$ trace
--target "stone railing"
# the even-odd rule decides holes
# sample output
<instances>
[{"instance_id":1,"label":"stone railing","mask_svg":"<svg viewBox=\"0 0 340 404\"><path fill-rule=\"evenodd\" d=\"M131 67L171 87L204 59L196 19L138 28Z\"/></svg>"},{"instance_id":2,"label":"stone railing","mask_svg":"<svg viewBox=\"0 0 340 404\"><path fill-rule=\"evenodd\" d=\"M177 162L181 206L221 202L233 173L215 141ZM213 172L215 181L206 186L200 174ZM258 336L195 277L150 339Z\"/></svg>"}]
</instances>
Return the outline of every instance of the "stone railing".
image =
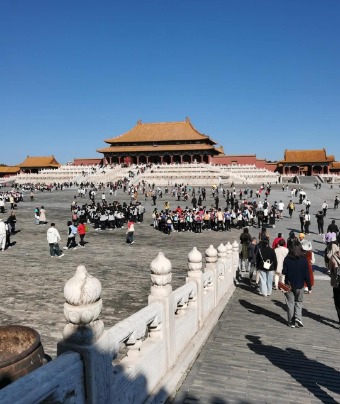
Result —
<instances>
[{"instance_id":1,"label":"stone railing","mask_svg":"<svg viewBox=\"0 0 340 404\"><path fill-rule=\"evenodd\" d=\"M102 306L100 281L89 275L84 266L79 266L74 276L65 284L64 293L66 301L64 305L64 313L67 323L63 332L63 339L58 344L58 358L0 390L0 400L1 404L18 403L60 402L85 403L160 403L173 394L199 353L234 291L235 277L239 262L239 246L236 241L232 244L220 244L216 250L212 245L205 251L205 266L201 254L195 247L188 255L188 271L185 285L173 291L171 285L171 262L160 252L150 265L152 284L147 306L109 329L105 329L103 323L99 318Z\"/></svg>"}]
</instances>

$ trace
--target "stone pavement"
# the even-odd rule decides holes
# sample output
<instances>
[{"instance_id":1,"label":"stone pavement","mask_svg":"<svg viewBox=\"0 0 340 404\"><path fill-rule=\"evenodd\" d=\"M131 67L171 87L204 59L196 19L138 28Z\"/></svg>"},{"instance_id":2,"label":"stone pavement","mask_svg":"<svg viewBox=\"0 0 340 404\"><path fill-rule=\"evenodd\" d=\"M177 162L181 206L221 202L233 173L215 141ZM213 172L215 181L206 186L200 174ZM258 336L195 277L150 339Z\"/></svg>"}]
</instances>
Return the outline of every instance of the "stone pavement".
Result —
<instances>
[{"instance_id":1,"label":"stone pavement","mask_svg":"<svg viewBox=\"0 0 340 404\"><path fill-rule=\"evenodd\" d=\"M203 403L247 404L252 403L340 403L340 334L338 320L334 307L329 278L325 273L322 253L325 247L317 231L314 215L326 198L329 204L340 190L327 188L327 192L314 191L311 186L304 186L312 202L311 214L312 218L311 234L305 238L312 240L316 259L314 270L316 281L312 294L305 295L303 315L304 327L292 329L287 326L284 295L279 291L273 291L272 296L266 298L254 293L247 278L241 282L200 354L173 400L168 400L176 404ZM287 218L277 223L276 229L269 229L270 235L275 235L276 231L282 231L285 238L291 229L299 232L298 211L302 208L298 205L291 221ZM339 212L329 208L325 222L325 231L332 218L336 219L339 226ZM275 198L281 199L280 193L276 191ZM250 229L250 233L256 235L255 230Z\"/></svg>"},{"instance_id":2,"label":"stone pavement","mask_svg":"<svg viewBox=\"0 0 340 404\"><path fill-rule=\"evenodd\" d=\"M151 215L153 208L149 199L145 204L146 209L145 222L136 225L136 243L132 246L125 244L125 229L101 232L95 231L91 228L86 237L87 244L85 249L67 251L62 259L50 258L46 235L48 226L34 225L34 207L44 205L48 222L54 221L62 237L61 245L65 245L67 236L67 220L71 219L70 205L76 193L74 190L37 193L32 203L26 195L25 202L19 204L16 212L18 233L12 237L13 248L0 253L0 324L18 324L31 326L40 333L45 352L53 357L56 353L56 344L60 340L65 321L63 314L63 289L67 280L74 275L77 265L85 264L90 274L96 276L102 283L103 308L101 317L107 329L145 306L150 289L150 264L160 250L171 260L173 268L173 278L172 285L174 289L184 284L187 270L187 255L195 245L203 254L211 243L216 247L222 242L239 240L240 231L234 229L230 232L204 232L200 234L186 233L174 233L168 236L153 229ZM315 192L311 185L304 187L312 201L312 214L316 212L326 197L331 207L334 197L340 190L324 185L322 189ZM315 268L319 277L329 279L324 275L323 260L321 255L324 245L320 237L316 234L310 234L317 260ZM281 230L286 238L290 229L299 230L297 211L292 219L286 218L278 222L275 229L269 229L272 238ZM279 186L274 186L269 202L282 199L287 204L291 195ZM157 202L158 210L162 209L165 201L169 200L171 208L191 206L189 202L177 202L174 198L165 196ZM339 213L330 209L326 221L327 225L332 217L339 218ZM116 199L122 202L128 200L128 196L120 192ZM209 191L206 206L210 206L213 202ZM249 230L253 236L258 236L258 229L253 228ZM312 217L311 231L316 232L316 224ZM107 199L110 203L114 199L106 192ZM220 196L220 206L224 209L224 201ZM1 215L5 220L9 214L9 209L6 214Z\"/></svg>"},{"instance_id":3,"label":"stone pavement","mask_svg":"<svg viewBox=\"0 0 340 404\"><path fill-rule=\"evenodd\" d=\"M304 328L287 328L284 295L278 291L273 291L272 296L265 298L254 293L246 282L238 287L216 326L177 394L174 403L236 403L240 404L253 403L340 403L340 335L336 313L333 305L332 292L329 282L318 280L312 294L305 295L303 317Z\"/></svg>"}]
</instances>

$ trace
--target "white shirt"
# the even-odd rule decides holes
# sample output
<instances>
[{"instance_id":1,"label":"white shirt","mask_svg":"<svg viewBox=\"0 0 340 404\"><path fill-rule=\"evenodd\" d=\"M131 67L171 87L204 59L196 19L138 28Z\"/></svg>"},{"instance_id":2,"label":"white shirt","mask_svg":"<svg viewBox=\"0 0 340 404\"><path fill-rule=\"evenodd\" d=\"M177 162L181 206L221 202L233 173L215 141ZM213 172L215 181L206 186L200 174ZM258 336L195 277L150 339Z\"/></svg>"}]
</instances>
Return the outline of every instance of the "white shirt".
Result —
<instances>
[{"instance_id":1,"label":"white shirt","mask_svg":"<svg viewBox=\"0 0 340 404\"><path fill-rule=\"evenodd\" d=\"M59 242L61 238L60 237L58 230L54 227L50 227L47 231L47 240L49 244L54 243L55 243Z\"/></svg>"}]
</instances>

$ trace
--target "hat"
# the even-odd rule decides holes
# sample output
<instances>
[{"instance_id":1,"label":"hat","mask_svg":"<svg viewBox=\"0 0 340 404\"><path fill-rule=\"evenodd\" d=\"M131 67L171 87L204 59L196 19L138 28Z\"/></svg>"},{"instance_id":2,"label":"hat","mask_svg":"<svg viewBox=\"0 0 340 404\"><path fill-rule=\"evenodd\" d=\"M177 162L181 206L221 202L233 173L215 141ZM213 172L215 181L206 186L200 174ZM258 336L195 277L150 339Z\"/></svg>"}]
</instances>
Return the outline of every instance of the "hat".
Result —
<instances>
[{"instance_id":1,"label":"hat","mask_svg":"<svg viewBox=\"0 0 340 404\"><path fill-rule=\"evenodd\" d=\"M307 240L303 240L301 243L301 246L304 251L311 251L312 249L312 245L311 241Z\"/></svg>"},{"instance_id":2,"label":"hat","mask_svg":"<svg viewBox=\"0 0 340 404\"><path fill-rule=\"evenodd\" d=\"M299 237L300 239L304 239L305 238L305 234L303 233L299 233Z\"/></svg>"}]
</instances>

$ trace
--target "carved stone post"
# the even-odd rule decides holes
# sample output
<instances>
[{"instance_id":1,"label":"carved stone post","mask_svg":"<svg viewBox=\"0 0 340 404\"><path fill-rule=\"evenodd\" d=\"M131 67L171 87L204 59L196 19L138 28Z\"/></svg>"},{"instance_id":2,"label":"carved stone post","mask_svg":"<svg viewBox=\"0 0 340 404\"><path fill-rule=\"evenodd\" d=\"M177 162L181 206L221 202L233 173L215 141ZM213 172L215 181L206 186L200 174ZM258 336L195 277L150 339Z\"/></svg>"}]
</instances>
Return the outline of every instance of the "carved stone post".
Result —
<instances>
[{"instance_id":1,"label":"carved stone post","mask_svg":"<svg viewBox=\"0 0 340 404\"><path fill-rule=\"evenodd\" d=\"M218 277L219 276L225 277L225 272L227 256L227 249L225 245L221 243L217 248L217 265L222 262L224 269L223 273L218 273Z\"/></svg>"},{"instance_id":2,"label":"carved stone post","mask_svg":"<svg viewBox=\"0 0 340 404\"><path fill-rule=\"evenodd\" d=\"M227 282L226 287L228 291L229 287L233 284L233 279L232 260L232 246L230 242L228 241L226 245L226 272Z\"/></svg>"},{"instance_id":3,"label":"carved stone post","mask_svg":"<svg viewBox=\"0 0 340 404\"><path fill-rule=\"evenodd\" d=\"M217 261L218 251L212 246L214 245L210 245L208 249L205 252L206 264L205 271L210 270L213 272L213 281L214 303L214 307L218 306L217 305L218 297L218 278L217 265Z\"/></svg>"},{"instance_id":4,"label":"carved stone post","mask_svg":"<svg viewBox=\"0 0 340 404\"><path fill-rule=\"evenodd\" d=\"M195 246L188 255L188 268L189 270L187 276L187 282L192 280L196 282L197 286L197 299L198 323L199 329L203 324L203 284L202 261L202 255Z\"/></svg>"},{"instance_id":5,"label":"carved stone post","mask_svg":"<svg viewBox=\"0 0 340 404\"><path fill-rule=\"evenodd\" d=\"M104 325L102 321L98 319L102 308L101 289L101 284L99 280L87 273L85 266L81 265L77 267L75 275L66 282L64 289L64 296L66 300L64 304L64 315L68 323L64 328L63 333L64 340L72 341L79 344L88 344L93 342L99 338L104 329Z\"/></svg>"},{"instance_id":6,"label":"carved stone post","mask_svg":"<svg viewBox=\"0 0 340 404\"><path fill-rule=\"evenodd\" d=\"M101 291L101 285L99 280L87 273L85 266L81 265L77 267L75 275L66 282L64 289L64 294L66 301L64 305L64 314L68 324L64 327L63 334L64 339L58 343L58 355L71 350L80 353L83 360L85 371L85 383L87 402L110 402L110 394L109 381L112 374L112 367L111 363L112 359L108 353L108 347L107 334L104 330L104 323L98 319L102 308Z\"/></svg>"},{"instance_id":7,"label":"carved stone post","mask_svg":"<svg viewBox=\"0 0 340 404\"><path fill-rule=\"evenodd\" d=\"M164 312L162 328L163 328L163 333L165 340L165 346L167 357L167 368L169 369L175 364L175 334L174 336L175 310L174 303L171 297L172 288L171 283L172 274L171 273L172 266L170 260L167 259L161 251L156 258L150 263L152 287L151 288L151 292L148 298L148 303L159 302L163 305Z\"/></svg>"},{"instance_id":8,"label":"carved stone post","mask_svg":"<svg viewBox=\"0 0 340 404\"><path fill-rule=\"evenodd\" d=\"M235 240L232 245L232 266L233 276L235 279L239 264L239 259L240 261L239 254L239 245L236 240Z\"/></svg>"}]
</instances>

